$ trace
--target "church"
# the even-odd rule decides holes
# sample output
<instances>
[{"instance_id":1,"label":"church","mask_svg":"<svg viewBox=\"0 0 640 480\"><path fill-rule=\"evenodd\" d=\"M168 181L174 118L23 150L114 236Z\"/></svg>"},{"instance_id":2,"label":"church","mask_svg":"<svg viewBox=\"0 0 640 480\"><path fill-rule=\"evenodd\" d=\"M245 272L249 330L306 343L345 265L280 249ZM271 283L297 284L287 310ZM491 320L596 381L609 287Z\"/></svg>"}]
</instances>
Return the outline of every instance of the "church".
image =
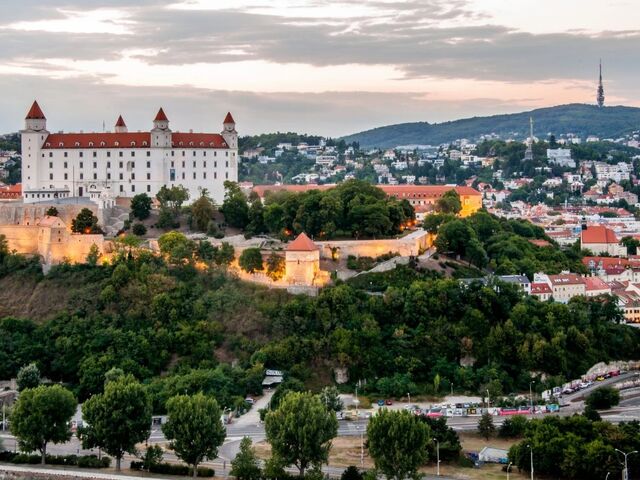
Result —
<instances>
[{"instance_id":1,"label":"church","mask_svg":"<svg viewBox=\"0 0 640 480\"><path fill-rule=\"evenodd\" d=\"M130 198L142 192L154 197L162 186L184 186L190 193L189 203L198 198L203 188L216 203L221 204L224 198L224 181L238 181L238 136L231 112L225 116L221 133L173 132L169 127L169 119L162 108L157 112L151 131L129 132L122 115L118 118L113 131L94 133L49 133L46 118L36 100L25 117L25 128L21 131L22 151L22 178L23 202L28 203L50 201L73 197L100 198Z\"/></svg>"}]
</instances>

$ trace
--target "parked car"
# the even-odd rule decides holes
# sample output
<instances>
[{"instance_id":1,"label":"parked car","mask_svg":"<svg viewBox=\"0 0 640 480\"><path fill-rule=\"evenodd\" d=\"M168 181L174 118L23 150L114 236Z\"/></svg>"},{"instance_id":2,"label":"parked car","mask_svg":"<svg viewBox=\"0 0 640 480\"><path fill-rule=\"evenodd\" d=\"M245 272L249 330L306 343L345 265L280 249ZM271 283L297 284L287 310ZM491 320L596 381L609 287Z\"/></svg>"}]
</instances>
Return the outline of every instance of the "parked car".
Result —
<instances>
[{"instance_id":1,"label":"parked car","mask_svg":"<svg viewBox=\"0 0 640 480\"><path fill-rule=\"evenodd\" d=\"M389 406L393 404L392 400L388 399L385 402L387 406Z\"/></svg>"},{"instance_id":2,"label":"parked car","mask_svg":"<svg viewBox=\"0 0 640 480\"><path fill-rule=\"evenodd\" d=\"M383 407L385 405L385 401L383 400L379 400L378 399L377 404L379 407Z\"/></svg>"},{"instance_id":3,"label":"parked car","mask_svg":"<svg viewBox=\"0 0 640 480\"><path fill-rule=\"evenodd\" d=\"M600 382L605 380L605 377L603 376L598 376L596 379L596 381Z\"/></svg>"}]
</instances>

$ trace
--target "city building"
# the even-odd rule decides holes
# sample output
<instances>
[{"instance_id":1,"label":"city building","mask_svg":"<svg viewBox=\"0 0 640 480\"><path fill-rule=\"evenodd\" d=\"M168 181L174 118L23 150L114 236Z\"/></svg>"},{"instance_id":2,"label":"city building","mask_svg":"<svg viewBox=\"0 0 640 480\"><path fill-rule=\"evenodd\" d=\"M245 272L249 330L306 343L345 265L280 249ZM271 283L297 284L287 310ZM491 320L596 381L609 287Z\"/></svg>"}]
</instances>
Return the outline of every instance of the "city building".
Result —
<instances>
[{"instance_id":1,"label":"city building","mask_svg":"<svg viewBox=\"0 0 640 480\"><path fill-rule=\"evenodd\" d=\"M161 187L181 185L189 191L191 200L198 198L204 188L217 203L224 201L224 181L237 181L238 165L238 136L234 119L230 113L225 116L222 133L190 133L173 132L169 127L169 121L162 108L157 112L151 131L129 132L123 118L119 117L112 132L90 133L49 133L46 118L38 104L34 102L25 119L25 127L22 131L22 180L23 200L28 203L70 197L90 197L92 193L107 191L114 197L132 197L141 192L154 197Z\"/></svg>"},{"instance_id":2,"label":"city building","mask_svg":"<svg viewBox=\"0 0 640 480\"><path fill-rule=\"evenodd\" d=\"M547 149L546 153L548 159L550 163L557 165L561 167L572 168L576 168L576 162L572 159L571 154L571 149L557 148L555 149Z\"/></svg>"},{"instance_id":3,"label":"city building","mask_svg":"<svg viewBox=\"0 0 640 480\"><path fill-rule=\"evenodd\" d=\"M581 233L581 248L590 250L595 255L607 254L613 256L624 256L627 254L626 247L620 244L616 234L610 229L602 225L595 225L593 226L583 226Z\"/></svg>"}]
</instances>

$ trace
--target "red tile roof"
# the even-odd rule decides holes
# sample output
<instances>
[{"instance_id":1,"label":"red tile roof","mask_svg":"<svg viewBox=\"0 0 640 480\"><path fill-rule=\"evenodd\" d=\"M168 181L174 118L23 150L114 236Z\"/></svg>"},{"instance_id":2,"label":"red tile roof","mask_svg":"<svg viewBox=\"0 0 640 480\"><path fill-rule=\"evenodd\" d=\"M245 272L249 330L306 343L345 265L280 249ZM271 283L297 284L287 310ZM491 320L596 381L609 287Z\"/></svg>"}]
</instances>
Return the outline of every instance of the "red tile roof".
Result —
<instances>
[{"instance_id":1,"label":"red tile roof","mask_svg":"<svg viewBox=\"0 0 640 480\"><path fill-rule=\"evenodd\" d=\"M575 285L584 284L584 280L580 275L569 273L565 273L567 274L549 275L549 279L553 285L567 285L571 284Z\"/></svg>"},{"instance_id":2,"label":"red tile roof","mask_svg":"<svg viewBox=\"0 0 640 480\"><path fill-rule=\"evenodd\" d=\"M59 217L55 216L44 216L38 223L39 226L48 227L55 227L53 226L61 227L65 227L64 223Z\"/></svg>"},{"instance_id":3,"label":"red tile roof","mask_svg":"<svg viewBox=\"0 0 640 480\"><path fill-rule=\"evenodd\" d=\"M9 185L0 187L0 199L19 199L22 195L22 189L21 184L17 184L13 185Z\"/></svg>"},{"instance_id":4,"label":"red tile roof","mask_svg":"<svg viewBox=\"0 0 640 480\"><path fill-rule=\"evenodd\" d=\"M387 195L399 198L415 198L436 199L440 197L448 191L455 190L459 195L480 196L480 192L470 187L461 186L419 185L374 185L384 191ZM336 184L314 185L303 185L282 184L278 185L256 185L253 190L262 198L267 191L277 191L304 192L310 190L324 190L336 187Z\"/></svg>"},{"instance_id":5,"label":"red tile roof","mask_svg":"<svg viewBox=\"0 0 640 480\"><path fill-rule=\"evenodd\" d=\"M149 132L130 132L126 133L73 133L49 134L42 149L105 148L149 148L151 144L151 136ZM209 148L229 148L221 134L200 133L171 133L172 147Z\"/></svg>"},{"instance_id":6,"label":"red tile roof","mask_svg":"<svg viewBox=\"0 0 640 480\"><path fill-rule=\"evenodd\" d=\"M168 121L168 119L162 107L161 107L158 112L154 120L155 121Z\"/></svg>"},{"instance_id":7,"label":"red tile roof","mask_svg":"<svg viewBox=\"0 0 640 480\"><path fill-rule=\"evenodd\" d=\"M590 226L581 232L581 242L584 244L609 244L613 243L615 244L620 243L616 236L614 232L610 229L604 226Z\"/></svg>"},{"instance_id":8,"label":"red tile roof","mask_svg":"<svg viewBox=\"0 0 640 480\"><path fill-rule=\"evenodd\" d=\"M543 282L538 282L540 283L532 283L531 286L531 293L532 295L539 294L550 294L553 292L552 291L548 284Z\"/></svg>"},{"instance_id":9,"label":"red tile roof","mask_svg":"<svg viewBox=\"0 0 640 480\"><path fill-rule=\"evenodd\" d=\"M126 127L126 125L121 115L120 115L115 125L117 127Z\"/></svg>"},{"instance_id":10,"label":"red tile roof","mask_svg":"<svg viewBox=\"0 0 640 480\"><path fill-rule=\"evenodd\" d=\"M37 102L38 101L34 101L28 113L27 114L26 119L46 119L46 118L43 113Z\"/></svg>"},{"instance_id":11,"label":"red tile roof","mask_svg":"<svg viewBox=\"0 0 640 480\"><path fill-rule=\"evenodd\" d=\"M231 123L235 124L235 121L232 116L230 112L228 112L223 122L223 124L226 124Z\"/></svg>"},{"instance_id":12,"label":"red tile roof","mask_svg":"<svg viewBox=\"0 0 640 480\"><path fill-rule=\"evenodd\" d=\"M582 262L585 266L589 268L591 267L590 263L593 262L596 268L602 265L603 268L620 267L624 268L629 265L629 259L625 258L606 257L594 256L590 256L586 257L583 257Z\"/></svg>"},{"instance_id":13,"label":"red tile roof","mask_svg":"<svg viewBox=\"0 0 640 480\"><path fill-rule=\"evenodd\" d=\"M313 241L303 232L299 236L287 246L287 251L314 251L319 249L317 245L315 245Z\"/></svg>"},{"instance_id":14,"label":"red tile roof","mask_svg":"<svg viewBox=\"0 0 640 480\"><path fill-rule=\"evenodd\" d=\"M610 290L609 286L601 279L597 277L586 277L584 279L585 287L586 291L603 290Z\"/></svg>"}]
</instances>

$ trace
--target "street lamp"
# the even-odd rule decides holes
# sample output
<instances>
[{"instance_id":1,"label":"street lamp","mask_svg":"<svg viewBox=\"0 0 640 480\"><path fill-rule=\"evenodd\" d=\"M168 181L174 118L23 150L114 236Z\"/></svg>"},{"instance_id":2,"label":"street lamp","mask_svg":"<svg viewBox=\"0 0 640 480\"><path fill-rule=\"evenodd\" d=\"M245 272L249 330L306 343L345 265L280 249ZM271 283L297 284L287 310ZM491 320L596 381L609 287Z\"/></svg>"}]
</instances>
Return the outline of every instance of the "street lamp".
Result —
<instances>
[{"instance_id":1,"label":"street lamp","mask_svg":"<svg viewBox=\"0 0 640 480\"><path fill-rule=\"evenodd\" d=\"M407 393L408 397L408 402L410 406L411 404L411 399L410 392Z\"/></svg>"},{"instance_id":2,"label":"street lamp","mask_svg":"<svg viewBox=\"0 0 640 480\"><path fill-rule=\"evenodd\" d=\"M436 442L437 463L437 467L436 474L438 476L440 476L440 464L439 447L439 443L438 439L434 438L433 437L433 441Z\"/></svg>"},{"instance_id":3,"label":"street lamp","mask_svg":"<svg viewBox=\"0 0 640 480\"><path fill-rule=\"evenodd\" d=\"M530 479L533 480L534 480L534 473L533 454L533 449L532 445L528 444L527 446L530 450Z\"/></svg>"},{"instance_id":4,"label":"street lamp","mask_svg":"<svg viewBox=\"0 0 640 480\"><path fill-rule=\"evenodd\" d=\"M360 430L361 444L360 461L361 459L361 468L364 468L364 431L365 427L364 426L356 425L356 429Z\"/></svg>"},{"instance_id":5,"label":"street lamp","mask_svg":"<svg viewBox=\"0 0 640 480\"><path fill-rule=\"evenodd\" d=\"M607 474L605 478L605 480L609 480L608 479L610 475L610 472L607 472Z\"/></svg>"},{"instance_id":6,"label":"street lamp","mask_svg":"<svg viewBox=\"0 0 640 480\"><path fill-rule=\"evenodd\" d=\"M532 388L532 384L536 383L535 382L535 380L529 383L530 391L530 403L531 413L533 413L533 403Z\"/></svg>"},{"instance_id":7,"label":"street lamp","mask_svg":"<svg viewBox=\"0 0 640 480\"><path fill-rule=\"evenodd\" d=\"M633 451L626 453L616 448L615 450L620 453L623 454L624 458L624 464L623 462L624 467L623 474L623 480L628 480L629 476L628 475L628 461L627 457L630 455L638 453L638 451Z\"/></svg>"},{"instance_id":8,"label":"street lamp","mask_svg":"<svg viewBox=\"0 0 640 480\"><path fill-rule=\"evenodd\" d=\"M513 464L514 463L510 462L509 463L506 470L507 476L507 480L509 480L510 476L510 469Z\"/></svg>"}]
</instances>

